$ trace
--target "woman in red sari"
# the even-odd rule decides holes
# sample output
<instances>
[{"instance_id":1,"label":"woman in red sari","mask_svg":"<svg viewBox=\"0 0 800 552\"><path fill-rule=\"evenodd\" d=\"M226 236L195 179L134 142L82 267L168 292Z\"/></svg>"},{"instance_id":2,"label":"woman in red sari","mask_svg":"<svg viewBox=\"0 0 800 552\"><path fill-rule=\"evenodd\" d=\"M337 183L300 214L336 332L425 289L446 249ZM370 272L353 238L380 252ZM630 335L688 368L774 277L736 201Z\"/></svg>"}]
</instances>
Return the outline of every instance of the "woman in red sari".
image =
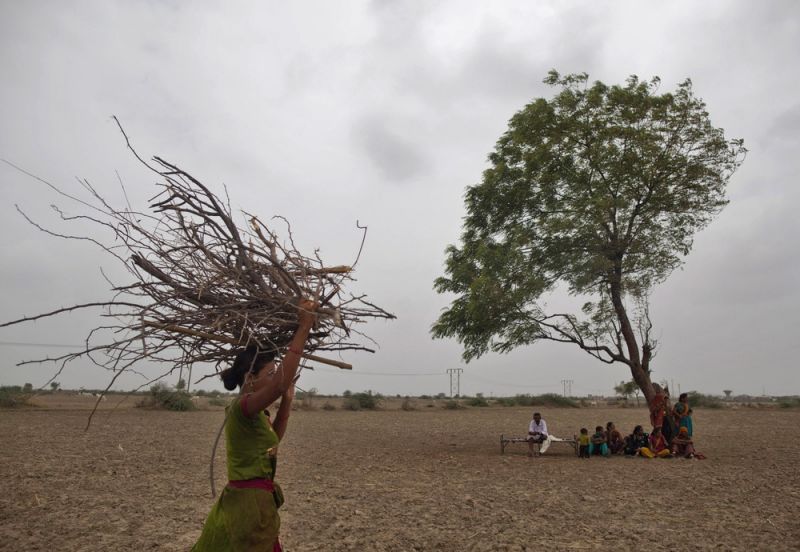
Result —
<instances>
[{"instance_id":1,"label":"woman in red sari","mask_svg":"<svg viewBox=\"0 0 800 552\"><path fill-rule=\"evenodd\" d=\"M661 458L671 457L671 453L659 427L655 427L649 438L649 446L640 448L640 454L648 458L660 457Z\"/></svg>"},{"instance_id":2,"label":"woman in red sari","mask_svg":"<svg viewBox=\"0 0 800 552\"><path fill-rule=\"evenodd\" d=\"M668 400L668 393L658 384L653 384L655 395L653 399L649 404L650 414L650 420L653 428L662 428Z\"/></svg>"}]
</instances>

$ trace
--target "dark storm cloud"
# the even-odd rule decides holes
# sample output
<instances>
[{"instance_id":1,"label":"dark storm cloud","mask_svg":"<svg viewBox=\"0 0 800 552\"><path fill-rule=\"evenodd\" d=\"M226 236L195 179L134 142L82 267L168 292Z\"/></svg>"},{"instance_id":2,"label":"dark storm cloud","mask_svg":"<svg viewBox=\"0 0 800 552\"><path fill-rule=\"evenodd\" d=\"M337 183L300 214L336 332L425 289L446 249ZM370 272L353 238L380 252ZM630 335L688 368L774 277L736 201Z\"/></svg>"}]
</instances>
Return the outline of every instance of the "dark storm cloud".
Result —
<instances>
[{"instance_id":1,"label":"dark storm cloud","mask_svg":"<svg viewBox=\"0 0 800 552\"><path fill-rule=\"evenodd\" d=\"M800 102L785 110L772 120L766 127L760 139L765 148L773 147L790 148L796 147L800 141Z\"/></svg>"},{"instance_id":2,"label":"dark storm cloud","mask_svg":"<svg viewBox=\"0 0 800 552\"><path fill-rule=\"evenodd\" d=\"M387 122L378 116L367 116L357 124L353 132L355 141L379 170L383 177L394 182L408 180L428 171L431 165L430 161L419 147L415 147L411 137L406 137L394 132L387 126Z\"/></svg>"}]
</instances>

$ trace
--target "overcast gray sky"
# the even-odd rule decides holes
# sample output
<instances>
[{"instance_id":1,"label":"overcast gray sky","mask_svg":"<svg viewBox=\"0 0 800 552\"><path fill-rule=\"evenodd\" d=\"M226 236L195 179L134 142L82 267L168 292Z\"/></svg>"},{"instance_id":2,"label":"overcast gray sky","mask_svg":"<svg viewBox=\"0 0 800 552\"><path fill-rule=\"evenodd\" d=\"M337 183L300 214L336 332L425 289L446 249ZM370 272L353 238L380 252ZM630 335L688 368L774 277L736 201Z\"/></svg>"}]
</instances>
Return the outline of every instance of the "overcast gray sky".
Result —
<instances>
[{"instance_id":1,"label":"overcast gray sky","mask_svg":"<svg viewBox=\"0 0 800 552\"><path fill-rule=\"evenodd\" d=\"M318 247L329 264L345 264L353 258L360 240L356 219L370 228L355 287L398 316L398 321L371 323L367 331L382 344L378 353L345 355L356 366L352 374L326 367L304 374L301 386L327 392L369 389L394 395L448 392L447 368L463 367L462 392L502 395L561 391L561 379L572 379L574 394L610 394L614 384L630 377L624 365L607 366L566 345L544 344L462 365L457 342L430 340L428 329L448 299L432 292L432 280L442 273L445 246L459 239L465 187L479 181L488 154L514 112L535 97L554 93L541 83L548 70L590 73L590 78L618 84L631 74L661 77L663 91L691 76L714 121L730 138L743 137L751 153L729 185L730 206L697 239L684 267L655 291L651 309L660 343L654 377L706 392L800 394L797 360L800 352L798 223L800 127L798 53L800 49L800 4L793 1L573 2L128 2L105 0L93 2L0 1L0 156L73 192L80 190L74 177L86 178L118 204L117 170L138 206L154 193L153 177L129 156L110 116L118 115L141 154L157 154L182 166L219 192L226 184L234 204L267 218L277 213L290 218L302 247ZM49 226L64 230L48 207L52 203L74 209L41 184L0 163L0 311L3 321L78 302L108 298L108 287L98 269L112 263L88 244L58 240L33 229L15 210L15 204ZM60 348L8 345L14 343L79 344L99 315L88 313L0 331L0 384L45 383L53 367L14 367L19 360L60 352ZM59 379L65 387L102 387L110 375L77 360ZM131 375L117 387L130 388L141 381Z\"/></svg>"}]
</instances>

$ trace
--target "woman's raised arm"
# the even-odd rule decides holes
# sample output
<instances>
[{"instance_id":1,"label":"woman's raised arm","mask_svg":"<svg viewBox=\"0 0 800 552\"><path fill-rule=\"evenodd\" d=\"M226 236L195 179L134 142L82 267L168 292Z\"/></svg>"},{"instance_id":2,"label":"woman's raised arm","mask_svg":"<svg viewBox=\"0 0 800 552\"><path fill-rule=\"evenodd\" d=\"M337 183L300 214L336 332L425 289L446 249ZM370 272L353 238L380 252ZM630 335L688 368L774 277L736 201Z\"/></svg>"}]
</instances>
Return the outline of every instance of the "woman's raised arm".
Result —
<instances>
[{"instance_id":1,"label":"woman's raised arm","mask_svg":"<svg viewBox=\"0 0 800 552\"><path fill-rule=\"evenodd\" d=\"M260 377L268 378L267 382L256 391L247 396L247 410L253 413L258 412L266 408L281 396L288 391L293 384L306 341L316 319L316 310L319 306L315 301L303 300L298 307L299 315L299 324L286 352L276 370L272 375L266 374Z\"/></svg>"},{"instance_id":2,"label":"woman's raised arm","mask_svg":"<svg viewBox=\"0 0 800 552\"><path fill-rule=\"evenodd\" d=\"M289 416L291 412L291 407L295 393L295 387L293 383L288 390L282 395L280 406L276 414L272 425L274 430L278 436L280 440L282 440L287 428Z\"/></svg>"}]
</instances>

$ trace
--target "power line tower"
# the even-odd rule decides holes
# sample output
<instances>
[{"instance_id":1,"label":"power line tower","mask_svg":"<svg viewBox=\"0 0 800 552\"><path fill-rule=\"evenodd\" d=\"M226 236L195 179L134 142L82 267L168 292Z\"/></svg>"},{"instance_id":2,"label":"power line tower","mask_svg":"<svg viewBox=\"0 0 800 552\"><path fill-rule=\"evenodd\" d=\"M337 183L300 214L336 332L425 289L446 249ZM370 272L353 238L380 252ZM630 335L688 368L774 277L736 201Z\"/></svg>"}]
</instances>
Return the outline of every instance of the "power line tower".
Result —
<instances>
[{"instance_id":1,"label":"power line tower","mask_svg":"<svg viewBox=\"0 0 800 552\"><path fill-rule=\"evenodd\" d=\"M565 379L561 380L561 381L563 388L563 395L564 397L568 397L572 396L572 385L574 382L574 380L570 380Z\"/></svg>"},{"instance_id":2,"label":"power line tower","mask_svg":"<svg viewBox=\"0 0 800 552\"><path fill-rule=\"evenodd\" d=\"M452 398L454 395L454 390L456 391L455 395L460 397L460 375L464 370L461 368L451 368L446 370L450 377L450 397ZM454 373L456 377L455 386L454 385Z\"/></svg>"}]
</instances>

